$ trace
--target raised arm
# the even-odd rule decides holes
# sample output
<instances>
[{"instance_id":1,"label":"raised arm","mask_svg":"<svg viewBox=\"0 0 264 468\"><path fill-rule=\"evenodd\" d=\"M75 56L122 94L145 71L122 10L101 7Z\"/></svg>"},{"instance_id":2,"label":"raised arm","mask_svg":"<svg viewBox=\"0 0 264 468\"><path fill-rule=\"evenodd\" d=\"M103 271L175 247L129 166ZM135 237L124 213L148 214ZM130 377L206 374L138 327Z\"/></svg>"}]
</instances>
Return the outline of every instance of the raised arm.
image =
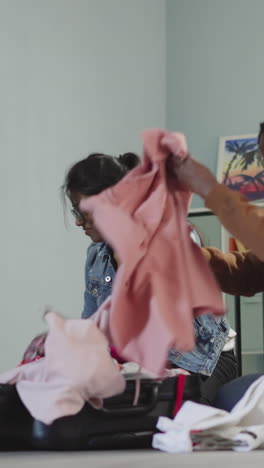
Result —
<instances>
[{"instance_id":1,"label":"raised arm","mask_svg":"<svg viewBox=\"0 0 264 468\"><path fill-rule=\"evenodd\" d=\"M217 184L205 199L205 205L214 212L224 226L232 235L240 240L248 248L257 255L260 260L264 261L264 209L250 204L240 193L235 192L220 184Z\"/></svg>"},{"instance_id":2,"label":"raised arm","mask_svg":"<svg viewBox=\"0 0 264 468\"><path fill-rule=\"evenodd\" d=\"M190 156L184 160L176 155L172 155L170 162L170 168L181 185L197 194L203 198L206 206L212 210L217 216L221 222L232 235L237 238L261 260L264 261L264 209L250 204L245 197L221 184L218 183L212 173L203 165Z\"/></svg>"}]
</instances>

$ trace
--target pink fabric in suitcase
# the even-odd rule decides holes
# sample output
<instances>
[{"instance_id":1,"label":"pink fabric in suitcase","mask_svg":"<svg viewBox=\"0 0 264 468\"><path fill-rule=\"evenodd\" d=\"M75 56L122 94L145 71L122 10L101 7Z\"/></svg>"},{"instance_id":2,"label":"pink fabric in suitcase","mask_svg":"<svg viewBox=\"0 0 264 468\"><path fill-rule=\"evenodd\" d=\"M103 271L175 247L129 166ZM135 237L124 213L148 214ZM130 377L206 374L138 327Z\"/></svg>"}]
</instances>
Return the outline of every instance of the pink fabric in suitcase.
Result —
<instances>
[{"instance_id":1,"label":"pink fabric in suitcase","mask_svg":"<svg viewBox=\"0 0 264 468\"><path fill-rule=\"evenodd\" d=\"M48 424L61 417L78 413L82 408L86 401L98 408L102 406L103 399L123 392L125 388L125 381L117 366L113 361L109 353L108 343L104 335L90 318L86 320L78 319L65 319L56 313L50 312L46 315L49 326L49 332L45 344L45 356L39 360L10 370L0 375L0 383L16 384L17 390L24 404L34 418Z\"/></svg>"}]
</instances>

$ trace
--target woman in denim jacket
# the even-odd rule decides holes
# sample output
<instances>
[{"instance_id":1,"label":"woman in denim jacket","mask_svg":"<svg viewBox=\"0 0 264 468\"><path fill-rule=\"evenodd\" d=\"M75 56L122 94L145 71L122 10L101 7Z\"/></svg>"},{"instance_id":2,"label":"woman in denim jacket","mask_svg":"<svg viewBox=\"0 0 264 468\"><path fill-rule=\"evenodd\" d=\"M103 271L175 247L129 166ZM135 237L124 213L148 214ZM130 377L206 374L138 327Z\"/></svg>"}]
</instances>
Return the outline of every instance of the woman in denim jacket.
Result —
<instances>
[{"instance_id":1,"label":"woman in denim jacket","mask_svg":"<svg viewBox=\"0 0 264 468\"><path fill-rule=\"evenodd\" d=\"M85 273L84 307L81 318L87 318L94 314L100 305L111 293L118 264L118 260L110 246L104 242L102 237L94 225L92 218L87 215L83 216L79 209L79 204L82 199L99 193L103 190L117 183L127 172L138 164L139 160L138 156L132 153L127 153L118 157L118 158L102 154L94 153L76 164L69 170L62 189L72 203L72 213L75 217L76 223L93 242L88 246ZM192 352L180 353L176 349L171 349L168 358L172 366L185 369L192 373L199 373L202 381L202 403L211 404L219 387L228 382L237 376L237 362L232 346L229 341L229 324L225 318L215 318L210 315L202 315L194 320L194 327L196 338L196 347ZM24 353L23 360L27 361L44 354L44 344L46 335L44 334L36 337L30 344ZM191 234L195 242L200 243L200 239L194 228Z\"/></svg>"},{"instance_id":2,"label":"woman in denim jacket","mask_svg":"<svg viewBox=\"0 0 264 468\"><path fill-rule=\"evenodd\" d=\"M67 174L63 190L69 198L72 204L72 213L75 217L76 223L92 241L88 248L85 270L85 285L83 318L87 318L94 314L97 309L111 293L118 264L118 260L110 246L106 244L93 223L92 218L88 215L83 215L79 210L80 201L84 198L97 194L118 182L127 172L138 164L139 159L134 153L127 153L116 158L108 155L94 153L74 165ZM214 395L219 387L237 376L237 363L235 355L228 342L229 325L225 318L215 318L210 315L203 315L193 320L196 338L196 346L193 351L182 354L171 348L168 358L173 366L182 368L194 373L200 373L202 382L202 398L201 402L209 404L213 401ZM195 229L192 235L199 241Z\"/></svg>"}]
</instances>

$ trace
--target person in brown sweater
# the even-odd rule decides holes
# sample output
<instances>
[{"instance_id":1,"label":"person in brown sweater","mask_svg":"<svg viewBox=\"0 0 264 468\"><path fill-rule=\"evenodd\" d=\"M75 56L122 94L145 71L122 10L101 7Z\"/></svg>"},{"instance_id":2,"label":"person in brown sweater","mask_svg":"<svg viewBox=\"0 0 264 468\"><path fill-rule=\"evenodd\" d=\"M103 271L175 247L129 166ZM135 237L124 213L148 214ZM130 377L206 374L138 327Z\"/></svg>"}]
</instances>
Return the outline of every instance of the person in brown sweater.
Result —
<instances>
[{"instance_id":1,"label":"person in brown sweater","mask_svg":"<svg viewBox=\"0 0 264 468\"><path fill-rule=\"evenodd\" d=\"M227 230L250 250L243 252L234 252L225 254L215 248L202 248L203 252L209 263L216 277L223 292L236 295L250 296L264 291L264 208L250 204L244 196L219 183L207 167L194 159L190 156L184 160L176 155L172 155L170 162L170 168L174 173L181 185L187 189L197 194L204 199L205 206L213 211ZM258 138L260 151L264 159L264 121L261 125Z\"/></svg>"}]
</instances>

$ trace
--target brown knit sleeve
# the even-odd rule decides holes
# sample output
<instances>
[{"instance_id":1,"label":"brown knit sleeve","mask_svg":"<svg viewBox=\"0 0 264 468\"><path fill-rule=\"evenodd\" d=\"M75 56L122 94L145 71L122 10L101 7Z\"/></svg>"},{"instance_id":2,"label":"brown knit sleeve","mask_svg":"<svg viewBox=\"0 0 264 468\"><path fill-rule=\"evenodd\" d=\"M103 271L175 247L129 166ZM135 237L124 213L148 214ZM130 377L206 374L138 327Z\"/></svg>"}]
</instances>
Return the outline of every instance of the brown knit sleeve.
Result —
<instances>
[{"instance_id":1,"label":"brown knit sleeve","mask_svg":"<svg viewBox=\"0 0 264 468\"><path fill-rule=\"evenodd\" d=\"M251 251L239 252L233 252L224 254L220 250L211 247L201 249L211 268L223 292L234 295L251 296L259 292L264 292L264 262L260 261Z\"/></svg>"}]
</instances>

